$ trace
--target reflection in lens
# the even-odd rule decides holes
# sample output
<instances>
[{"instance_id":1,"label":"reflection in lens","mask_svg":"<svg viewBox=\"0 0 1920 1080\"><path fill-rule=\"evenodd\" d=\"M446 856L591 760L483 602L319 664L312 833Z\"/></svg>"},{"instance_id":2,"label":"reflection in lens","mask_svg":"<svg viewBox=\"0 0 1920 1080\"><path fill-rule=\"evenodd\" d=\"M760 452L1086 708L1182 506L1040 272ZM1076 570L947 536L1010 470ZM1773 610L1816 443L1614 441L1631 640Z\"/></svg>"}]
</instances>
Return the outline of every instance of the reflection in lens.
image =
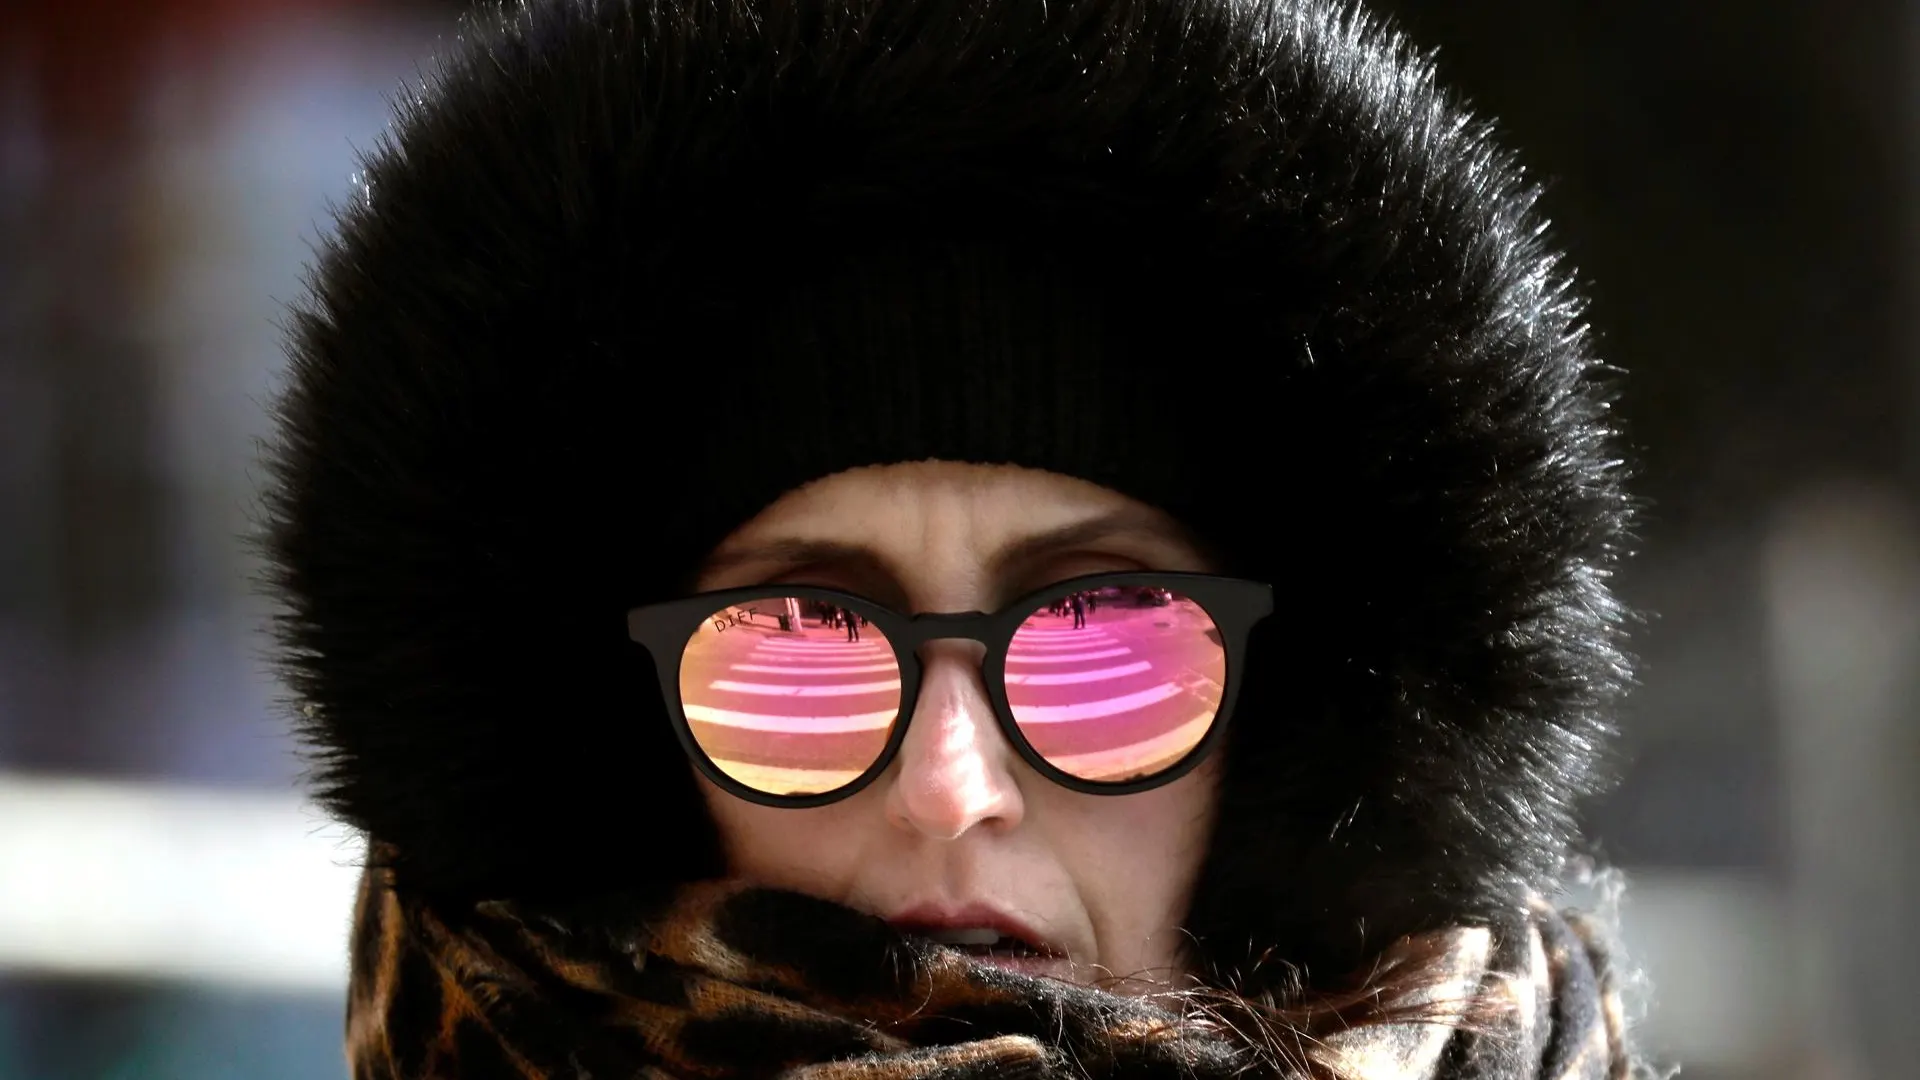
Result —
<instances>
[{"instance_id":1,"label":"reflection in lens","mask_svg":"<svg viewBox=\"0 0 1920 1080\"><path fill-rule=\"evenodd\" d=\"M1006 692L1018 727L1036 752L1061 771L1083 780L1114 783L1150 777L1182 761L1207 734L1219 709L1227 662L1216 625L1203 609L1188 597L1161 589L1124 586L1066 596L1028 616L1012 638L1006 665Z\"/></svg>"},{"instance_id":2,"label":"reflection in lens","mask_svg":"<svg viewBox=\"0 0 1920 1080\"><path fill-rule=\"evenodd\" d=\"M830 792L856 779L880 756L900 707L900 675L891 646L879 630L851 612L815 600L775 596L732 605L714 613L689 637L680 666L682 707L698 745L724 774L753 789L778 796Z\"/></svg>"}]
</instances>

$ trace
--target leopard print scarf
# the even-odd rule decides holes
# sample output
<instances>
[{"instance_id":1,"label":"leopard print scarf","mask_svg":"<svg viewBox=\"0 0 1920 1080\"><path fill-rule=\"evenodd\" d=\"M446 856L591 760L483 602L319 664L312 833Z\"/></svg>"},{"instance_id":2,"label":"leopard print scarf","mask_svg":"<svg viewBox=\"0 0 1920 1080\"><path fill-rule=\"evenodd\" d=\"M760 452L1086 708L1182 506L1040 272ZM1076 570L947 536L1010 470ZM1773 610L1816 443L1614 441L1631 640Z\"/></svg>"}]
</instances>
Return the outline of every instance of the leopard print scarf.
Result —
<instances>
[{"instance_id":1,"label":"leopard print scarf","mask_svg":"<svg viewBox=\"0 0 1920 1080\"><path fill-rule=\"evenodd\" d=\"M364 875L354 935L347 1050L355 1080L691 1080L777 1076L808 1080L968 1080L972 1078L1216 1078L1253 1076L1332 1080L1621 1080L1642 1075L1624 1048L1619 1002L1593 928L1539 906L1521 940L1502 948L1487 931L1460 931L1401 943L1351 995L1290 1006L1208 990L1134 997L978 964L962 952L901 934L876 919L797 894L719 883L685 887L663 902L629 898L561 909L488 902L451 911L395 893L378 870ZM1411 971L1420 990L1391 995L1379 988Z\"/></svg>"}]
</instances>

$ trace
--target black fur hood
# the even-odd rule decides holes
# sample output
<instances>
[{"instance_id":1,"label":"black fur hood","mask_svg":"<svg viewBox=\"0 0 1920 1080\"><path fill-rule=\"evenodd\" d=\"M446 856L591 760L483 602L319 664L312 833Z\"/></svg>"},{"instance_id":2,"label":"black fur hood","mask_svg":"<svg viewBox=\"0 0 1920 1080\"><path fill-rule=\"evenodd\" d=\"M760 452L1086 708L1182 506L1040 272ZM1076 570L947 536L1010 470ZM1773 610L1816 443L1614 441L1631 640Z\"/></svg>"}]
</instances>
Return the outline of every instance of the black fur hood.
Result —
<instances>
[{"instance_id":1,"label":"black fur hood","mask_svg":"<svg viewBox=\"0 0 1920 1080\"><path fill-rule=\"evenodd\" d=\"M1148 420L1138 437L1079 443L1076 472L1170 510L1220 550L1228 571L1274 583L1279 610L1258 634L1229 745L1222 813L1189 922L1211 958L1229 965L1263 953L1324 971L1348 968L1391 936L1432 925L1503 920L1556 880L1579 798L1597 787L1616 699L1630 681L1622 608L1609 589L1631 518L1601 364L1518 167L1435 83L1428 61L1347 4L1293 0L538 0L475 16L366 162L290 321L291 366L268 459L265 533L283 668L326 806L392 848L402 886L462 895L576 892L706 876L719 869L710 825L622 613L677 592L710 545L791 486L853 465L934 456L1061 466L1007 397ZM851 435L825 446L760 446L750 478L717 465L795 402ZM930 295L949 306L880 346L854 330ZM876 393L891 405L836 421L832 411Z\"/></svg>"}]
</instances>

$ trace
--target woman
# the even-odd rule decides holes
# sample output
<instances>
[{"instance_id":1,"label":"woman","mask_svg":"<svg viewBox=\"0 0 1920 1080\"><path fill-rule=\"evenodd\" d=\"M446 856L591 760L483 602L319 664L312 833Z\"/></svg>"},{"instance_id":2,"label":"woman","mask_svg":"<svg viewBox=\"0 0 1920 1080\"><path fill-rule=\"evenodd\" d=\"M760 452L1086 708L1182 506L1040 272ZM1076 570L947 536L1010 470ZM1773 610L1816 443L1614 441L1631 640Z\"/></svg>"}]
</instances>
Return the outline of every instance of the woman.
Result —
<instances>
[{"instance_id":1,"label":"woman","mask_svg":"<svg viewBox=\"0 0 1920 1080\"><path fill-rule=\"evenodd\" d=\"M375 154L295 316L268 521L284 658L327 805L372 841L354 939L348 1042L356 1077L1117 1076L1620 1077L1635 1071L1597 931L1549 906L1628 673L1610 580L1630 519L1599 366L1517 170L1402 44L1368 20L1322 0L716 0L682 3L546 0L476 18ZM1068 626L1049 615L1104 587L1153 599Z\"/></svg>"}]
</instances>

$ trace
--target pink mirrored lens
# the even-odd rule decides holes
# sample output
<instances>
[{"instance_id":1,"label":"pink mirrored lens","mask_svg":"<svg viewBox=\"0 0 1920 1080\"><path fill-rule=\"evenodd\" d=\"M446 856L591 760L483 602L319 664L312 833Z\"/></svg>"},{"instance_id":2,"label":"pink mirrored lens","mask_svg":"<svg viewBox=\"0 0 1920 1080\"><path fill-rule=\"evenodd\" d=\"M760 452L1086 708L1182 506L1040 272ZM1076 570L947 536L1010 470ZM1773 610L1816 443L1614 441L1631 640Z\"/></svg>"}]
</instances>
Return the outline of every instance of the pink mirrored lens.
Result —
<instances>
[{"instance_id":1,"label":"pink mirrored lens","mask_svg":"<svg viewBox=\"0 0 1920 1080\"><path fill-rule=\"evenodd\" d=\"M724 774L755 790L776 795L819 794L840 788L861 775L881 755L900 710L901 678L890 643L877 629L855 614L814 600L776 596L732 606L712 614L688 640L681 663L680 686L683 708L697 744Z\"/></svg>"},{"instance_id":2,"label":"pink mirrored lens","mask_svg":"<svg viewBox=\"0 0 1920 1080\"><path fill-rule=\"evenodd\" d=\"M1006 690L1014 718L1025 738L1042 757L1066 774L1089 781L1122 782L1150 777L1180 762L1204 739L1218 713L1227 662L1220 632L1204 609L1187 597L1165 590L1127 586L1076 594L1031 614L1014 634L1006 664Z\"/></svg>"}]
</instances>

